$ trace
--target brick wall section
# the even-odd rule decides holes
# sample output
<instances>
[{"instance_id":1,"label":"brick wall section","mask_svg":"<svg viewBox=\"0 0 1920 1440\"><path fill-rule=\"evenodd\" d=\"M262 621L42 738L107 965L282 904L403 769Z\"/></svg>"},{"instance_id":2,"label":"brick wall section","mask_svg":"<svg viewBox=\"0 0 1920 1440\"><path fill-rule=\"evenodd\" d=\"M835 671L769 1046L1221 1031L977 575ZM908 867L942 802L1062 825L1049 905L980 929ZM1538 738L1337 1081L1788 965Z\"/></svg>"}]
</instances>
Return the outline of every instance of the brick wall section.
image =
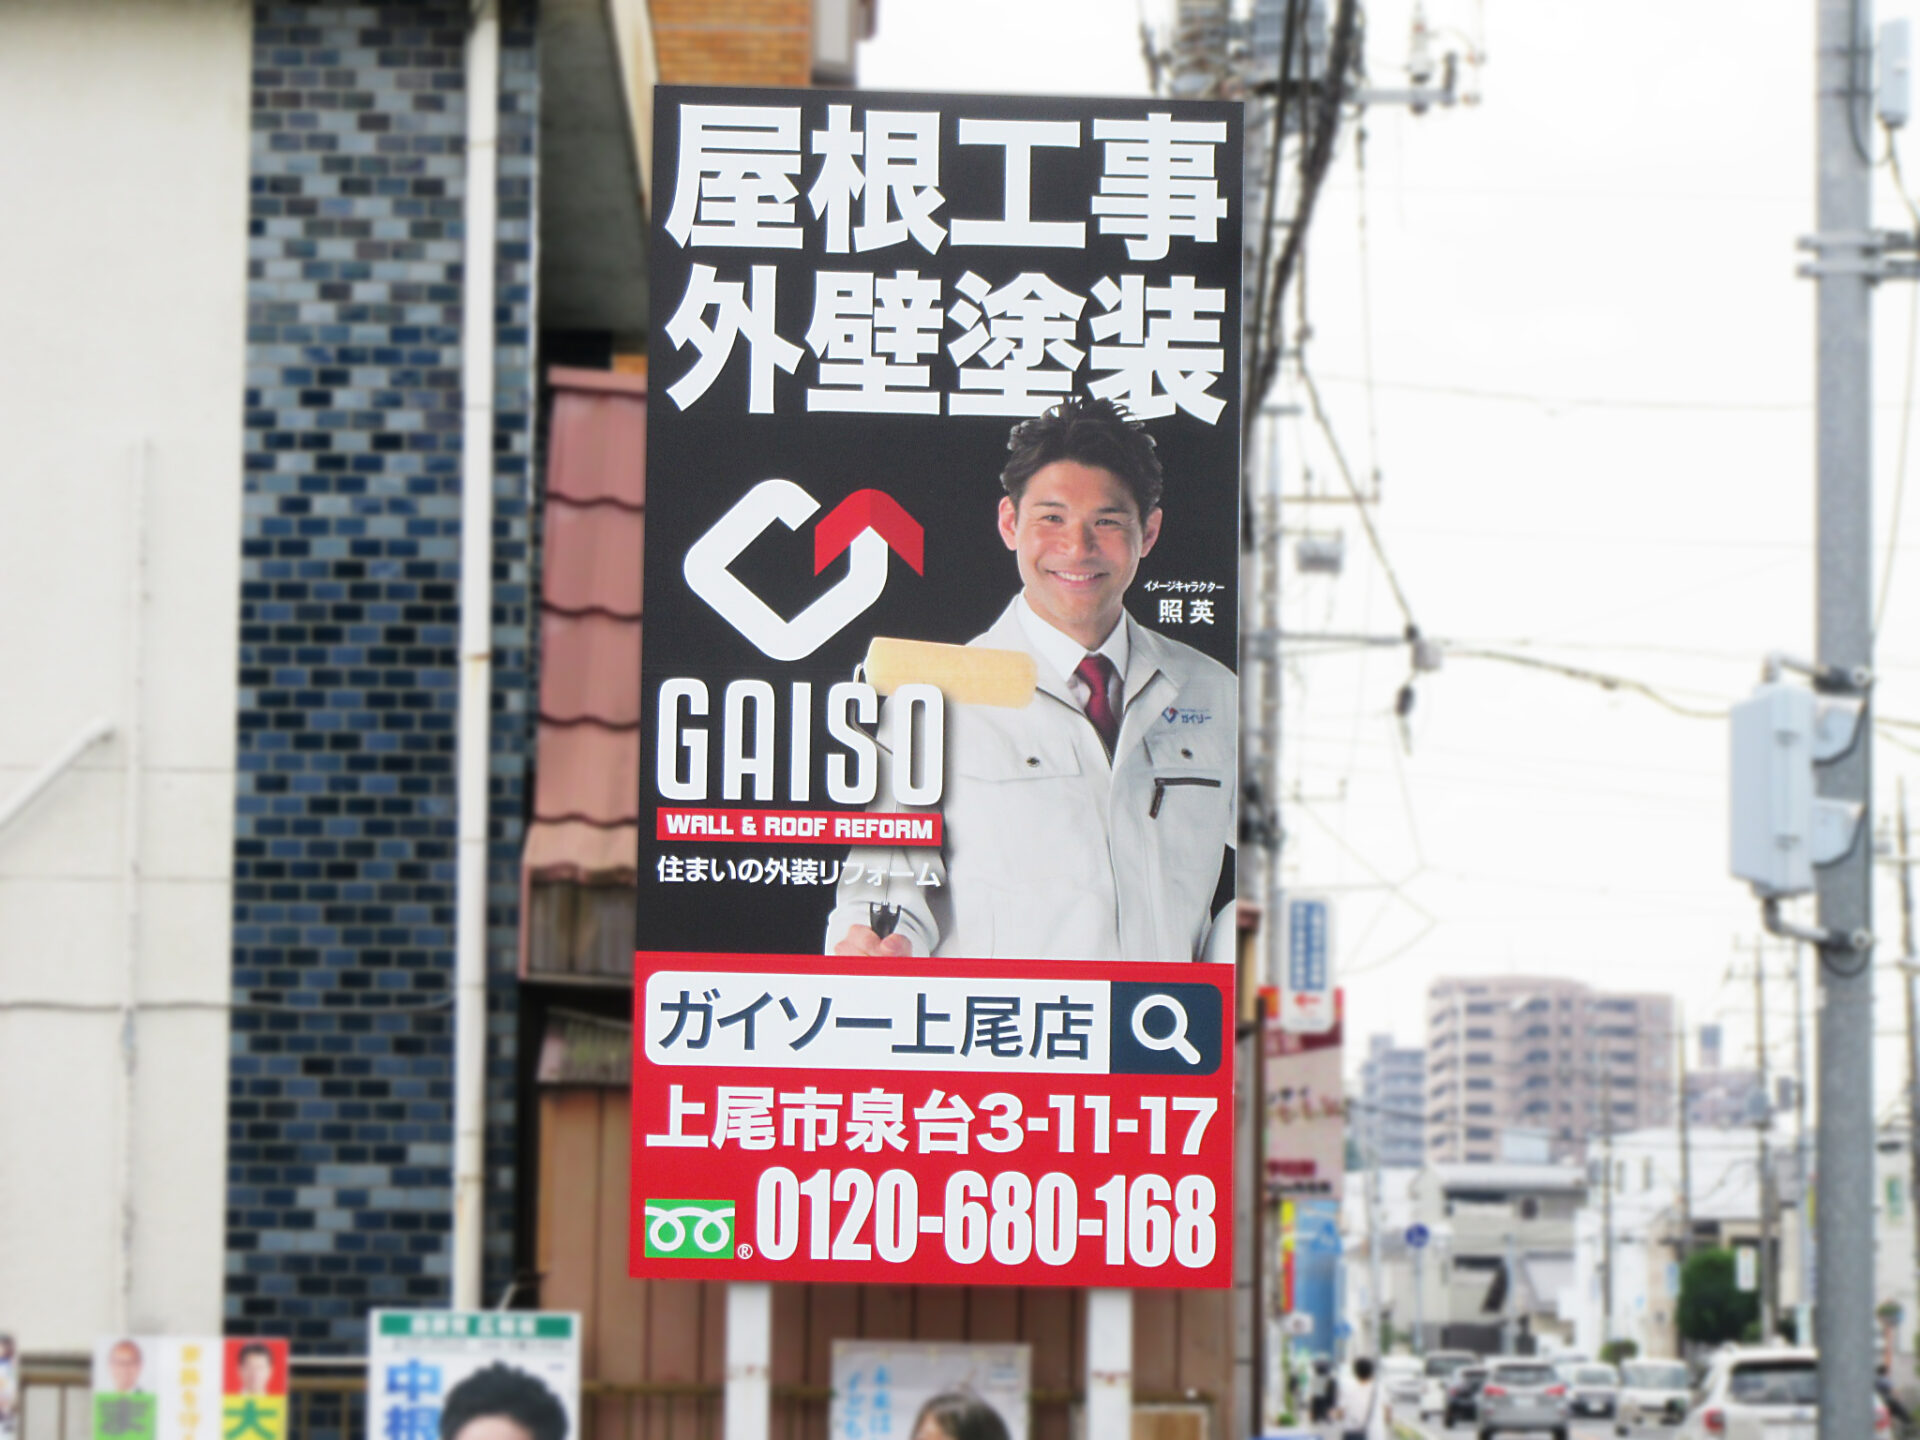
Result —
<instances>
[{"instance_id":1,"label":"brick wall section","mask_svg":"<svg viewBox=\"0 0 1920 1440\"><path fill-rule=\"evenodd\" d=\"M325 0L262 0L255 8L234 939L226 1301L227 1332L288 1334L301 1352L362 1350L368 1308L445 1304L449 1291L456 664L461 402L459 366L466 0L376 6ZM530 5L507 0L502 52L492 767L490 812L487 1301L502 1293L512 1264L518 861L527 752L529 434L532 397L531 241L538 79Z\"/></svg>"},{"instance_id":2,"label":"brick wall section","mask_svg":"<svg viewBox=\"0 0 1920 1440\"><path fill-rule=\"evenodd\" d=\"M652 0L653 33L662 83L677 84L804 86L809 83L812 57L811 0Z\"/></svg>"}]
</instances>

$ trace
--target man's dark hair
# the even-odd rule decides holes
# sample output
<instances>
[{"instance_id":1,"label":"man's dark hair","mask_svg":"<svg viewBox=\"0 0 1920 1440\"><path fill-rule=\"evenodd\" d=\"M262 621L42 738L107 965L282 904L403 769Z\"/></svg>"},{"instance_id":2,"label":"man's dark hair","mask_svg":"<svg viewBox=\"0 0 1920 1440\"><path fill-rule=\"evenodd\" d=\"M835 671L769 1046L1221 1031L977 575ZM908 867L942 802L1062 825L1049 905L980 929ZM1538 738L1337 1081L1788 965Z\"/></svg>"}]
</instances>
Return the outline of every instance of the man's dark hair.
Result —
<instances>
[{"instance_id":1,"label":"man's dark hair","mask_svg":"<svg viewBox=\"0 0 1920 1440\"><path fill-rule=\"evenodd\" d=\"M1032 476L1047 465L1063 460L1108 470L1121 480L1133 497L1143 520L1160 504L1164 477L1152 437L1125 408L1105 399L1071 397L1038 417L1015 424L1008 438L1009 459L1001 473L1001 484L1017 507Z\"/></svg>"},{"instance_id":2,"label":"man's dark hair","mask_svg":"<svg viewBox=\"0 0 1920 1440\"><path fill-rule=\"evenodd\" d=\"M536 1440L567 1440L568 1418L557 1396L535 1376L501 1363L493 1363L471 1374L450 1389L440 1415L439 1434L442 1440L455 1440L462 1428L474 1419L500 1415L519 1424Z\"/></svg>"},{"instance_id":3,"label":"man's dark hair","mask_svg":"<svg viewBox=\"0 0 1920 1440\"><path fill-rule=\"evenodd\" d=\"M1356 1379L1362 1382L1370 1381L1374 1373L1374 1363L1371 1358L1364 1356L1354 1359L1353 1368Z\"/></svg>"},{"instance_id":4,"label":"man's dark hair","mask_svg":"<svg viewBox=\"0 0 1920 1440\"><path fill-rule=\"evenodd\" d=\"M916 1416L908 1435L913 1440L926 1420L932 1419L940 1426L948 1440L1010 1440L1009 1431L1004 1420L995 1409L978 1396L967 1391L952 1391L937 1395L926 1402Z\"/></svg>"},{"instance_id":5,"label":"man's dark hair","mask_svg":"<svg viewBox=\"0 0 1920 1440\"><path fill-rule=\"evenodd\" d=\"M258 1355L267 1360L270 1366L272 1362L272 1351L267 1345L259 1343L248 1343L241 1346L236 1357L236 1364L245 1362L250 1356Z\"/></svg>"}]
</instances>

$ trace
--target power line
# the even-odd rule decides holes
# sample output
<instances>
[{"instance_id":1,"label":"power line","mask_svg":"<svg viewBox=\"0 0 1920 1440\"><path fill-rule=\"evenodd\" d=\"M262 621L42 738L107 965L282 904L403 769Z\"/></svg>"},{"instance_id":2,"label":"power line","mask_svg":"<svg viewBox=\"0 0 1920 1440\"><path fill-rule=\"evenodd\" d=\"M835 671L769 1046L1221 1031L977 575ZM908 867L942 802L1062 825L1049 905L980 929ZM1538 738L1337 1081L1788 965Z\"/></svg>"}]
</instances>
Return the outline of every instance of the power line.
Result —
<instances>
[{"instance_id":1,"label":"power line","mask_svg":"<svg viewBox=\"0 0 1920 1440\"><path fill-rule=\"evenodd\" d=\"M1591 684L1607 690L1625 690L1642 696L1678 715L1700 719L1726 719L1728 712L1725 708L1707 709L1687 705L1673 699L1647 682L1628 677L1528 656L1479 647L1459 647L1450 645L1445 647L1447 654L1496 662L1553 674Z\"/></svg>"},{"instance_id":2,"label":"power line","mask_svg":"<svg viewBox=\"0 0 1920 1440\"><path fill-rule=\"evenodd\" d=\"M1904 498L1915 391L1916 360L1920 358L1920 284L1910 288L1909 341L1894 481L1894 491L1879 593L1873 613L1872 634L1878 638L1890 594ZM1916 232L1920 234L1920 212L1909 195L1901 170L1894 129L1885 125L1891 173L1901 199L1908 211Z\"/></svg>"},{"instance_id":3,"label":"power line","mask_svg":"<svg viewBox=\"0 0 1920 1440\"><path fill-rule=\"evenodd\" d=\"M1408 639L1417 638L1417 626L1408 600L1369 512L1367 502L1362 495L1324 409L1317 387L1302 355L1298 363L1298 372L1309 399L1311 409L1322 431L1375 556L1389 584L1397 605L1410 632Z\"/></svg>"}]
</instances>

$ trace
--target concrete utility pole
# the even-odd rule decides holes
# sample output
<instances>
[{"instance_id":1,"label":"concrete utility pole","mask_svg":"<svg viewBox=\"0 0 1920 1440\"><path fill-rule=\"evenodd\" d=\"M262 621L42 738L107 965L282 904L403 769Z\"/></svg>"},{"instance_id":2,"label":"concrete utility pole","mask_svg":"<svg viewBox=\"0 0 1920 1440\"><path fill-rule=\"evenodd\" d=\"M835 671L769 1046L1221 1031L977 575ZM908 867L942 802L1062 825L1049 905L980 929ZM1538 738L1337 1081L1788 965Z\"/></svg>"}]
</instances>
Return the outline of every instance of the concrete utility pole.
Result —
<instances>
[{"instance_id":1,"label":"concrete utility pole","mask_svg":"<svg viewBox=\"0 0 1920 1440\"><path fill-rule=\"evenodd\" d=\"M1679 1212L1680 1222L1676 1262L1682 1270L1691 1253L1693 1233L1692 1209L1689 1100L1687 1078L1687 1048L1688 1036L1683 1007L1677 1007L1679 1116L1678 1123L1680 1178ZM1674 1310L1674 1356L1684 1355L1684 1337L1680 1330L1679 1311L1677 1301Z\"/></svg>"},{"instance_id":2,"label":"concrete utility pole","mask_svg":"<svg viewBox=\"0 0 1920 1440\"><path fill-rule=\"evenodd\" d=\"M1601 1068L1603 1159L1602 1266L1602 1297L1603 1301L1602 1348L1613 1339L1614 1295L1614 1228L1613 1224L1614 1168L1610 1059Z\"/></svg>"},{"instance_id":3,"label":"concrete utility pole","mask_svg":"<svg viewBox=\"0 0 1920 1440\"><path fill-rule=\"evenodd\" d=\"M1808 1133L1807 1115L1808 1079L1803 973L1804 945L1796 942L1793 948L1793 986L1795 1066L1795 1181L1796 1187L1795 1226L1798 1303L1796 1307L1794 1333L1796 1345L1814 1344L1812 1329L1812 1290L1811 1237L1808 1219L1810 1208L1810 1170L1807 1157Z\"/></svg>"},{"instance_id":4,"label":"concrete utility pole","mask_svg":"<svg viewBox=\"0 0 1920 1440\"><path fill-rule=\"evenodd\" d=\"M1848 753L1815 769L1818 795L1863 806L1853 845L1842 859L1817 869L1821 1001L1819 1007L1818 1262L1819 1440L1854 1440L1873 1433L1875 1344L1873 1304L1872 920L1870 858L1872 603L1871 371L1872 223L1871 0L1817 0L1816 53L1817 176L1816 301L1817 560L1816 655L1828 692L1864 701L1858 740Z\"/></svg>"},{"instance_id":5,"label":"concrete utility pole","mask_svg":"<svg viewBox=\"0 0 1920 1440\"><path fill-rule=\"evenodd\" d=\"M1761 1104L1755 1120L1757 1147L1757 1199L1759 1211L1758 1284L1761 1341L1770 1342L1776 1334L1777 1300L1774 1285L1776 1268L1772 1251L1772 1179L1769 1134L1772 1110L1767 1059L1765 996L1765 962L1761 941L1754 944L1754 967L1757 1083Z\"/></svg>"}]
</instances>

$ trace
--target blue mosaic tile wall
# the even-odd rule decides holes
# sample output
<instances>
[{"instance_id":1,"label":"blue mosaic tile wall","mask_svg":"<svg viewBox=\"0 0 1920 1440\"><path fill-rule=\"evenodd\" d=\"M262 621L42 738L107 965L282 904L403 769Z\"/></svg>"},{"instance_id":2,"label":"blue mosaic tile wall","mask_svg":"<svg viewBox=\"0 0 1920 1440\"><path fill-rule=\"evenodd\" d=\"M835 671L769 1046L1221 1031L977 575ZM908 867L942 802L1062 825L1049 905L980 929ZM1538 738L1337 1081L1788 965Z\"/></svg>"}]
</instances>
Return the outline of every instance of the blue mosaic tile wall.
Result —
<instances>
[{"instance_id":1,"label":"blue mosaic tile wall","mask_svg":"<svg viewBox=\"0 0 1920 1440\"><path fill-rule=\"evenodd\" d=\"M228 1333L287 1334L301 1353L361 1351L369 1308L446 1304L449 1291L456 676L461 401L459 368L466 0L380 5L278 0L255 5L239 719L226 1292ZM531 6L507 0L503 35L501 119L489 902L490 989L485 1298L493 1304L511 1279L514 1222L517 876L529 745L529 508L532 411L532 240L538 80Z\"/></svg>"}]
</instances>

